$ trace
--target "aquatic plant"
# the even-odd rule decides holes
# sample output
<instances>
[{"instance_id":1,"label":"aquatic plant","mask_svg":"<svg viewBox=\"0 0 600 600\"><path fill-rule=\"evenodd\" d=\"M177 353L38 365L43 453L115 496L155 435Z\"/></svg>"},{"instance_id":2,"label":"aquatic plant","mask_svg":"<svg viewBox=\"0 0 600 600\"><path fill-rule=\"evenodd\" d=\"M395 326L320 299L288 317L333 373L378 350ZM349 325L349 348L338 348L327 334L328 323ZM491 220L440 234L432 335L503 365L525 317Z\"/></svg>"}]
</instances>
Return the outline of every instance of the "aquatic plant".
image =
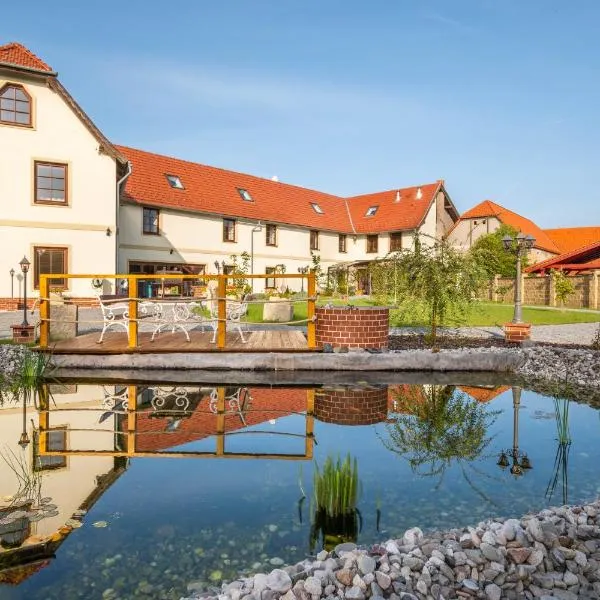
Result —
<instances>
[{"instance_id":1,"label":"aquatic plant","mask_svg":"<svg viewBox=\"0 0 600 600\"><path fill-rule=\"evenodd\" d=\"M25 454L16 452L6 444L1 452L0 450L0 456L14 474L17 480L18 491L12 497L9 506L18 505L28 502L32 502L38 505L41 503L41 489L42 481L41 472L33 469L29 466Z\"/></svg>"},{"instance_id":2,"label":"aquatic plant","mask_svg":"<svg viewBox=\"0 0 600 600\"><path fill-rule=\"evenodd\" d=\"M320 536L322 536L322 546L329 551L339 543L349 541L355 541L362 526L362 519L357 507L361 491L357 460L347 455L345 459L328 457L321 470L316 462L314 467L312 508L311 512L310 551L312 552Z\"/></svg>"},{"instance_id":3,"label":"aquatic plant","mask_svg":"<svg viewBox=\"0 0 600 600\"><path fill-rule=\"evenodd\" d=\"M0 382L0 406L6 402L10 401L17 402L20 398L24 396L26 400L35 399L36 394L51 373L52 368L50 355L40 353L26 352L19 359L19 365L16 371L12 376L3 378Z\"/></svg>"},{"instance_id":4,"label":"aquatic plant","mask_svg":"<svg viewBox=\"0 0 600 600\"><path fill-rule=\"evenodd\" d=\"M550 501L556 489L559 479L561 480L562 500L563 504L568 504L568 464L570 448L572 442L569 425L569 414L570 400L554 396L555 417L557 430L557 446L552 476L546 489L545 497ZM568 389L568 377L565 377L564 389Z\"/></svg>"}]
</instances>

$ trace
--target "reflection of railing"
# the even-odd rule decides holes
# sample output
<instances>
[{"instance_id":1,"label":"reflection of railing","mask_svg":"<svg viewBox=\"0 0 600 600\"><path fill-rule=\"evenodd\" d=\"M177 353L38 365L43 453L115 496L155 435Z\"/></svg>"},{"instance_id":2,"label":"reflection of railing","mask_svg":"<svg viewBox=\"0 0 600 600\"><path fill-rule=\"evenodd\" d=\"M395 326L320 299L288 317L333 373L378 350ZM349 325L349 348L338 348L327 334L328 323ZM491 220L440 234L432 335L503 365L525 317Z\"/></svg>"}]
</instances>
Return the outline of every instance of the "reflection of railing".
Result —
<instances>
[{"instance_id":1,"label":"reflection of railing","mask_svg":"<svg viewBox=\"0 0 600 600\"><path fill-rule=\"evenodd\" d=\"M138 297L138 285L140 281L154 280L161 281L173 279L195 281L199 279L199 275L170 275L166 274L156 275L121 275L117 274L101 275L97 274L77 275L70 274L50 275L41 274L39 286L40 326L39 344L41 349L49 349L50 325L52 321L50 295L50 282L60 278L66 281L77 279L104 280L119 280L127 282L127 295L118 300L122 309L118 315L112 314L98 322L104 327L103 335L108 327L120 323L118 316L125 316L125 322L121 323L128 336L128 346L132 351L139 347L139 325L144 322L141 306L148 303L151 299ZM222 349L226 346L227 322L239 329L239 319L231 315L236 312L228 310L228 304L240 304L238 300L228 298L227 280L241 280L265 279L271 276L260 274L233 274L229 275L202 275L204 281L217 280L216 297L208 300L217 305L208 320L214 324L217 348ZM298 323L307 325L307 344L310 349L316 348L315 322L316 278L314 271L307 274L285 274L286 279L307 279L308 296L304 300L307 304L307 318L299 321L291 321L286 324ZM182 328L186 338L189 342L187 324L178 319L170 323L170 327ZM189 303L198 304L198 299L190 297L181 299L181 304ZM153 331L153 338L166 325L162 325ZM200 321L195 315L188 325L196 324ZM263 301L251 301L250 303L263 303ZM107 319L111 325L107 327Z\"/></svg>"},{"instance_id":2,"label":"reflection of railing","mask_svg":"<svg viewBox=\"0 0 600 600\"><path fill-rule=\"evenodd\" d=\"M244 430L248 425L248 414L252 397L247 387L218 387L212 388L175 386L171 387L160 386L139 388L135 384L112 390L103 385L103 397L98 408L85 411L106 411L115 416L114 441L113 448L95 450L70 448L53 451L49 449L48 440L51 413L77 410L79 409L50 407L47 385L40 394L39 421L39 438L40 454L46 456L87 456L147 457L256 458L295 460L312 459L314 439L314 389L306 390L305 430L303 434L298 433L251 431L256 433L304 439L304 453L240 452L229 451L226 447L227 438L249 431L227 431L226 417L237 414ZM162 435L167 448L172 447L173 434L178 430L180 420L202 410L198 404L208 400L208 410L204 411L214 422L214 428L210 432L202 431L197 435L201 438L215 437L215 449L211 451L192 451L152 450L144 449L139 439L145 435ZM138 426L139 419L154 415L171 418L171 426L162 431L152 430L141 432ZM270 419L273 414L290 415L290 411L274 406L251 412L259 414L268 413ZM69 432L108 433L107 429L90 427L83 429L70 428Z\"/></svg>"}]
</instances>

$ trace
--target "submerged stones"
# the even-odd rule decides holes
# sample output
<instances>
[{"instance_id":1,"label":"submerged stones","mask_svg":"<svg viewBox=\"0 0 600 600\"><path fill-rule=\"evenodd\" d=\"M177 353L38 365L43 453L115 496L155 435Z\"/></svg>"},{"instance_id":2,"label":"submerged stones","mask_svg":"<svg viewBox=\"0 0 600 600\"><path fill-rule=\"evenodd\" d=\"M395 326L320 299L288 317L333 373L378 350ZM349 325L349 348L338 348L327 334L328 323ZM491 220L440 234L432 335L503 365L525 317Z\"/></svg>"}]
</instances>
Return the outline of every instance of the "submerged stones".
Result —
<instances>
[{"instance_id":1,"label":"submerged stones","mask_svg":"<svg viewBox=\"0 0 600 600\"><path fill-rule=\"evenodd\" d=\"M542 511L538 515L503 521L487 521L466 529L456 529L424 535L419 528L411 528L398 540L391 540L371 548L358 548L352 543L331 553L322 550L314 560L304 560L298 564L223 585L217 600L350 600L437 600L455 598L479 598L487 600L550 598L600 600L600 501L586 506L564 507ZM206 592L194 596L208 598Z\"/></svg>"}]
</instances>

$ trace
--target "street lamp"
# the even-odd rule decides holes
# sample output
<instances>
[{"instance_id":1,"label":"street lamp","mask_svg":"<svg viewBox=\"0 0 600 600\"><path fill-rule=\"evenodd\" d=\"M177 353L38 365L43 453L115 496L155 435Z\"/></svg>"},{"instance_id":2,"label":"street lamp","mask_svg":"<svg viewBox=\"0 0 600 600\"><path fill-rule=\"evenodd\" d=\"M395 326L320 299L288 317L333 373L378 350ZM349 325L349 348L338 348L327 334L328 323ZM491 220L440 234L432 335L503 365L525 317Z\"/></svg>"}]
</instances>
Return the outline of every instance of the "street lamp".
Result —
<instances>
[{"instance_id":1,"label":"street lamp","mask_svg":"<svg viewBox=\"0 0 600 600\"><path fill-rule=\"evenodd\" d=\"M309 272L309 268L310 267L307 266L303 267L298 267L297 270L299 274L305 275ZM301 293L305 292L304 291L304 276L301 280Z\"/></svg>"},{"instance_id":2,"label":"street lamp","mask_svg":"<svg viewBox=\"0 0 600 600\"><path fill-rule=\"evenodd\" d=\"M519 433L519 414L521 394L522 389L517 386L512 386L513 406L513 444L511 448L501 451L497 465L504 469L510 465L510 473L516 477L523 475L524 471L533 468L527 455L519 449L519 443L518 439ZM510 463L509 458L512 458L512 466Z\"/></svg>"},{"instance_id":3,"label":"street lamp","mask_svg":"<svg viewBox=\"0 0 600 600\"><path fill-rule=\"evenodd\" d=\"M15 271L12 267L9 272L11 279L11 299L14 298L14 279Z\"/></svg>"},{"instance_id":4,"label":"street lamp","mask_svg":"<svg viewBox=\"0 0 600 600\"><path fill-rule=\"evenodd\" d=\"M503 246L506 251L515 253L516 257L516 274L514 302L514 314L512 323L522 323L522 295L521 282L522 257L526 252L532 248L535 242L535 238L530 235L525 235L520 232L514 239L511 235L506 235L502 238Z\"/></svg>"},{"instance_id":5,"label":"street lamp","mask_svg":"<svg viewBox=\"0 0 600 600\"><path fill-rule=\"evenodd\" d=\"M27 319L27 274L29 270L30 265L30 261L24 256L22 260L19 263L21 270L23 274L23 296L24 300L23 309L23 318L22 327L28 327L29 325Z\"/></svg>"},{"instance_id":6,"label":"street lamp","mask_svg":"<svg viewBox=\"0 0 600 600\"><path fill-rule=\"evenodd\" d=\"M27 431L26 416L26 406L27 394L23 392L23 398L22 421L22 432L19 439L18 443L20 447L24 450L29 445L30 441Z\"/></svg>"},{"instance_id":7,"label":"street lamp","mask_svg":"<svg viewBox=\"0 0 600 600\"><path fill-rule=\"evenodd\" d=\"M217 271L217 274L220 274L220 264L217 259L216 261L215 259L214 264L214 265Z\"/></svg>"},{"instance_id":8,"label":"street lamp","mask_svg":"<svg viewBox=\"0 0 600 600\"><path fill-rule=\"evenodd\" d=\"M254 234L262 231L262 225L260 221L251 229L251 241L250 272L252 276L254 273ZM252 293L254 293L254 278L252 278L251 287Z\"/></svg>"}]
</instances>

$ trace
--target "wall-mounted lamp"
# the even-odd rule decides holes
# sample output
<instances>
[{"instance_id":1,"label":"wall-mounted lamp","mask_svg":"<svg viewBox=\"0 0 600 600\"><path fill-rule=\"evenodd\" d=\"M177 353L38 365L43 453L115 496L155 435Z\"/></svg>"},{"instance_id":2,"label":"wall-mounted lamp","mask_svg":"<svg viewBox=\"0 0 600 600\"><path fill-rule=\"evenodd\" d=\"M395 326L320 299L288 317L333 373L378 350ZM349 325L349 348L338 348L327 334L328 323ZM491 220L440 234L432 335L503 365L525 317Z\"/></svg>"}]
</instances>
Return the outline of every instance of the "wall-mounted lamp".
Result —
<instances>
[{"instance_id":1,"label":"wall-mounted lamp","mask_svg":"<svg viewBox=\"0 0 600 600\"><path fill-rule=\"evenodd\" d=\"M107 227L106 232L106 236L109 237L112 235L112 231L110 227Z\"/></svg>"},{"instance_id":2,"label":"wall-mounted lamp","mask_svg":"<svg viewBox=\"0 0 600 600\"><path fill-rule=\"evenodd\" d=\"M172 247L169 252L170 255L172 255L174 251L174 250Z\"/></svg>"}]
</instances>

